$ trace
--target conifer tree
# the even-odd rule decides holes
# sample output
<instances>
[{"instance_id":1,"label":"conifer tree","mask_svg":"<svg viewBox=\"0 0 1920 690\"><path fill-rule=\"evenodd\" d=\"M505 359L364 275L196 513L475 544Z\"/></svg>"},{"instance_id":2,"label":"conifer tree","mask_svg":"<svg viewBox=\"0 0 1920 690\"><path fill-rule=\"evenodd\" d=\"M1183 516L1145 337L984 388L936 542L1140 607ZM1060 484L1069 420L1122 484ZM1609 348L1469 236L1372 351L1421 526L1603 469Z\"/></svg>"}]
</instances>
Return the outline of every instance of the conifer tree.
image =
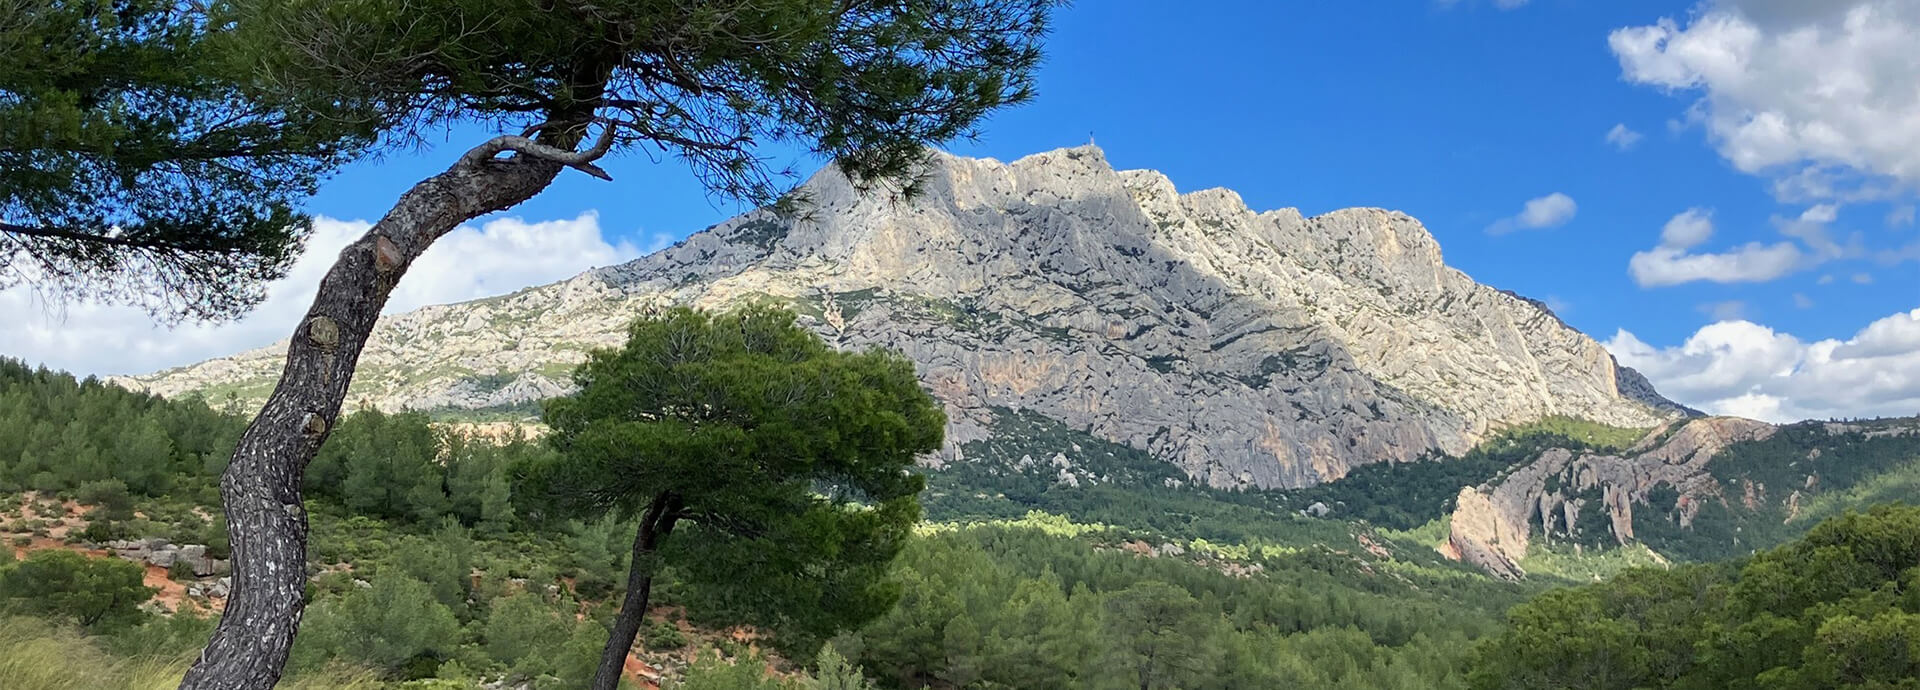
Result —
<instances>
[{"instance_id":1,"label":"conifer tree","mask_svg":"<svg viewBox=\"0 0 1920 690\"><path fill-rule=\"evenodd\" d=\"M576 373L577 394L548 402L545 417L560 455L525 467L526 494L549 516L594 519L609 514L637 520L625 595L592 686L597 690L614 689L650 602L654 576L668 562L748 620L786 635L821 640L884 613L899 596L884 575L920 514L917 497L924 480L908 472L917 454L938 450L946 419L903 357L880 351L838 352L795 323L792 314L760 306L716 316L681 308L635 322L624 349L593 352Z\"/></svg>"},{"instance_id":2,"label":"conifer tree","mask_svg":"<svg viewBox=\"0 0 1920 690\"><path fill-rule=\"evenodd\" d=\"M446 232L475 217L513 207L539 193L567 168L608 180L596 161L616 151L661 153L682 158L717 195L774 203L784 177L766 166L763 144L788 143L835 161L839 172L862 184L910 178L924 159L926 145L966 135L991 112L1030 97L1052 0L366 0L219 0L211 3L165 3L191 15L185 24L215 36L210 64L247 67L242 91L275 112L318 113L330 131L379 133L382 142L406 144L453 124L478 124L502 132L461 154L445 171L417 183L365 234L342 250L291 338L281 379L233 452L221 484L233 549L233 593L211 641L187 675L182 688L266 688L278 680L303 607L306 524L301 495L303 470L333 429L359 356L388 297L413 261Z\"/></svg>"}]
</instances>

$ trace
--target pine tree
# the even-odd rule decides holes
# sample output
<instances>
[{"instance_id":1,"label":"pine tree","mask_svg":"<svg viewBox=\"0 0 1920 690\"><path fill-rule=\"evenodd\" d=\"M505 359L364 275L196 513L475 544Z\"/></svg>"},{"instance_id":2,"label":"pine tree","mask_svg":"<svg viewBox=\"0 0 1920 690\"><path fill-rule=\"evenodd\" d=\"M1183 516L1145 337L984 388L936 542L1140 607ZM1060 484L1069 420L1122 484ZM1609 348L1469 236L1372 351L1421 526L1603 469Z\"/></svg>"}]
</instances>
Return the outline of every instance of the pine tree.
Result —
<instances>
[{"instance_id":1,"label":"pine tree","mask_svg":"<svg viewBox=\"0 0 1920 690\"><path fill-rule=\"evenodd\" d=\"M887 567L917 519L922 478L908 472L916 455L938 449L945 418L903 357L879 351L840 353L795 323L792 314L760 306L716 316L681 308L635 322L625 348L593 352L575 374L578 393L548 402L545 416L560 456L526 466L526 496L548 514L594 518L610 515L637 519L625 595L592 687L613 689L650 601L654 575L670 560L696 589L707 588L716 601L792 638L820 640L880 615L898 595L884 580Z\"/></svg>"}]
</instances>

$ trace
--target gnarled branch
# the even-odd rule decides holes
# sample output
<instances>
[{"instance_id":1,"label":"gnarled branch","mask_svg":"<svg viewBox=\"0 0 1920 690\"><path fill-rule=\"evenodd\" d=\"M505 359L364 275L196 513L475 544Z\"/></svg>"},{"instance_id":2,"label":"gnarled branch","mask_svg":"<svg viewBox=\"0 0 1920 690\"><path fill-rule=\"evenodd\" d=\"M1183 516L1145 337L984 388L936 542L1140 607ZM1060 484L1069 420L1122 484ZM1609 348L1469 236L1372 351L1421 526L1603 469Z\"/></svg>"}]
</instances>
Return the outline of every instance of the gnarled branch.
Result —
<instances>
[{"instance_id":1,"label":"gnarled branch","mask_svg":"<svg viewBox=\"0 0 1920 690\"><path fill-rule=\"evenodd\" d=\"M616 127L609 121L604 127L594 145L582 151L571 151L549 146L529 137L516 135L499 135L463 154L460 165L472 167L493 159L502 152L511 151L571 167L603 180L612 181L612 177L603 169L592 163L608 153L613 145Z\"/></svg>"}]
</instances>

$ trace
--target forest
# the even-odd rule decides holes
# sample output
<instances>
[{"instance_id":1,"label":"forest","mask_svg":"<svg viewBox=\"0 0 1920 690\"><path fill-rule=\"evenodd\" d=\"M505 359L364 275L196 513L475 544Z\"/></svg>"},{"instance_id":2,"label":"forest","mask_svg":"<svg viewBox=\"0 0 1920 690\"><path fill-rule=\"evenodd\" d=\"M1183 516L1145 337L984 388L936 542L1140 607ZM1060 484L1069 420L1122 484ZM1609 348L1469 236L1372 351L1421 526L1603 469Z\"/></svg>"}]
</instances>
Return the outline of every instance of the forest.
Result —
<instances>
[{"instance_id":1,"label":"forest","mask_svg":"<svg viewBox=\"0 0 1920 690\"><path fill-rule=\"evenodd\" d=\"M627 678L685 688L1428 688L1549 688L1568 678L1606 678L1607 687L1840 687L1913 674L1894 642L1914 644L1915 512L1886 511L1838 516L1798 542L1744 560L1635 572L1577 589L1549 576L1509 585L1456 565L1392 528L1415 525L1444 509L1441 486L1497 472L1538 442L1566 442L1572 434L1529 431L1509 435L1466 458L1383 467L1292 496L1166 490L1126 502L1118 486L1010 514L943 512L939 498L885 573L897 603L856 627L822 638L765 615L761 604L693 570L663 567L637 655L648 671ZM346 417L308 472L310 607L295 647L288 687L466 688L503 680L539 687L580 687L591 672L618 605L629 560L630 522L537 516L514 469L551 458L553 445L517 432L487 435L421 414L360 410ZM161 538L226 556L216 482L242 420L199 399L167 400L4 360L0 370L0 524L13 549L0 549L0 652L0 678L28 688L35 672L97 673L103 685L139 686L140 678L175 678L211 629L216 601L202 596L155 605L156 582L134 562L86 553L114 540ZM1349 519L1303 517L1292 506L1309 498L1350 512ZM1693 647L1743 655L1739 663L1678 662ZM175 567L162 578L201 588L214 580ZM1807 562L1845 570L1846 578L1810 579ZM935 473L932 494L959 486ZM1787 671L1755 665L1792 656ZM1654 643L1648 655L1614 655Z\"/></svg>"}]
</instances>

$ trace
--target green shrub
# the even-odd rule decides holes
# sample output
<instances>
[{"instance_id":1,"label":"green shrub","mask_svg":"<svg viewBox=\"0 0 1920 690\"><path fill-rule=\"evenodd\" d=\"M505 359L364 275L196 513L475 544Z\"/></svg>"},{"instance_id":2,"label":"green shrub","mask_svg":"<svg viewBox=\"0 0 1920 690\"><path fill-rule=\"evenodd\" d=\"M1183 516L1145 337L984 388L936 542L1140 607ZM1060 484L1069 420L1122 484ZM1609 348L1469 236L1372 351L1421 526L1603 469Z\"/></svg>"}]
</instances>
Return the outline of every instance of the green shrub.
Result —
<instances>
[{"instance_id":1,"label":"green shrub","mask_svg":"<svg viewBox=\"0 0 1920 690\"><path fill-rule=\"evenodd\" d=\"M126 531L123 523L111 522L103 520L93 520L84 529L79 532L80 537L89 542L100 543L122 538Z\"/></svg>"},{"instance_id":2,"label":"green shrub","mask_svg":"<svg viewBox=\"0 0 1920 690\"><path fill-rule=\"evenodd\" d=\"M0 598L8 600L20 610L30 613L68 618L83 626L94 627L117 626L139 622L146 614L138 608L154 591L143 584L144 571L139 565L113 558L92 558L67 550L46 550L33 553L26 560L0 571Z\"/></svg>"},{"instance_id":3,"label":"green shrub","mask_svg":"<svg viewBox=\"0 0 1920 690\"><path fill-rule=\"evenodd\" d=\"M568 637L570 624L559 612L534 595L520 594L496 600L488 613L483 629L486 653L494 660L526 675L540 675L554 672L554 667L548 658L554 645Z\"/></svg>"},{"instance_id":4,"label":"green shrub","mask_svg":"<svg viewBox=\"0 0 1920 690\"><path fill-rule=\"evenodd\" d=\"M648 649L657 651L682 648L689 642L677 625L670 621L662 620L650 623L644 634L643 640Z\"/></svg>"},{"instance_id":5,"label":"green shrub","mask_svg":"<svg viewBox=\"0 0 1920 690\"><path fill-rule=\"evenodd\" d=\"M191 564L183 560L176 560L168 568L168 578L178 582L195 581L198 577Z\"/></svg>"},{"instance_id":6,"label":"green shrub","mask_svg":"<svg viewBox=\"0 0 1920 690\"><path fill-rule=\"evenodd\" d=\"M431 676L441 661L448 659L465 640L455 615L435 598L429 585L405 576L391 575L372 578L371 587L359 588L338 599L323 599L310 606L294 651L296 668L317 668L330 660L343 659L393 673L403 678Z\"/></svg>"},{"instance_id":7,"label":"green shrub","mask_svg":"<svg viewBox=\"0 0 1920 690\"><path fill-rule=\"evenodd\" d=\"M666 686L675 690L800 690L806 686L797 681L784 680L767 673L765 660L756 655L742 655L729 660L722 660L718 654L702 654L700 659L689 668L681 682Z\"/></svg>"},{"instance_id":8,"label":"green shrub","mask_svg":"<svg viewBox=\"0 0 1920 690\"><path fill-rule=\"evenodd\" d=\"M134 509L133 500L126 484L117 478L83 483L75 491L75 499L81 503L95 506L94 514L108 520L127 520L133 517Z\"/></svg>"}]
</instances>

